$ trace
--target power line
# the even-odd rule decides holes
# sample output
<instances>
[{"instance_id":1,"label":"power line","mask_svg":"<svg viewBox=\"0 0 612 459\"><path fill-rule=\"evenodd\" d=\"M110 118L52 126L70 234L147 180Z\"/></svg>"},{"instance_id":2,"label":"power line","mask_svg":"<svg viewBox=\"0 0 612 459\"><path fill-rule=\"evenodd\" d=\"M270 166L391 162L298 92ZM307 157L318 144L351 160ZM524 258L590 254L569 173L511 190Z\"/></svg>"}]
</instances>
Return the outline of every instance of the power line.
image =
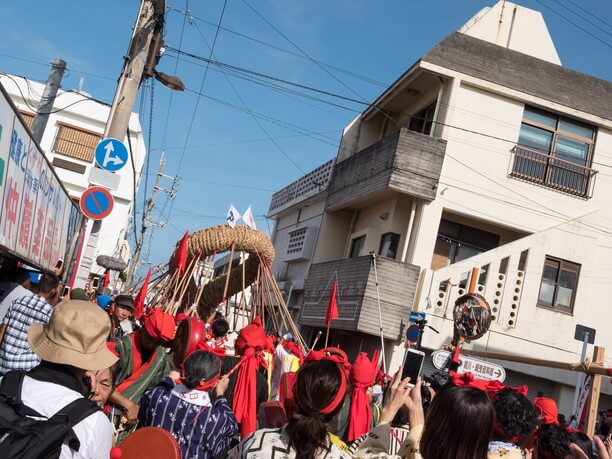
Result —
<instances>
[{"instance_id":1,"label":"power line","mask_svg":"<svg viewBox=\"0 0 612 459\"><path fill-rule=\"evenodd\" d=\"M220 68L226 80L232 89L234 93L238 98L243 106L268 139L301 173L305 174L306 172L276 141L260 122L258 118L254 116L251 110L244 100L221 66ZM215 57L214 54L213 49L208 43L205 37L198 26L194 21L194 25L204 41L210 49L210 53L211 57Z\"/></svg>"},{"instance_id":2,"label":"power line","mask_svg":"<svg viewBox=\"0 0 612 459\"><path fill-rule=\"evenodd\" d=\"M571 9L557 0L552 0L552 1L560 6L593 26L599 30L607 34L608 35L612 36L612 33L600 27L600 26L576 12Z\"/></svg>"},{"instance_id":3,"label":"power line","mask_svg":"<svg viewBox=\"0 0 612 459\"><path fill-rule=\"evenodd\" d=\"M612 28L612 24L609 23L605 21L598 16L592 13L586 9L577 4L571 0L567 0L568 2L577 8L589 15L593 17L602 23L606 25L611 28Z\"/></svg>"},{"instance_id":4,"label":"power line","mask_svg":"<svg viewBox=\"0 0 612 459\"><path fill-rule=\"evenodd\" d=\"M553 8L544 3L540 0L534 0L538 3L551 11L562 18L569 23L573 25L577 28L581 30L593 38L602 43L610 48L612 48L611 44L603 40L586 29L576 23L559 12Z\"/></svg>"},{"instance_id":5,"label":"power line","mask_svg":"<svg viewBox=\"0 0 612 459\"><path fill-rule=\"evenodd\" d=\"M241 37L254 42L291 55L302 59L311 60L300 54L247 35L221 25L221 30ZM317 60L317 63L326 67L375 85L382 87L388 87L388 84L381 82L369 77L347 70L340 67ZM216 24L197 17L192 15L190 16L195 20L209 25L216 26ZM169 11L174 11L179 13L183 13L183 11L173 8L169 8Z\"/></svg>"},{"instance_id":6,"label":"power line","mask_svg":"<svg viewBox=\"0 0 612 459\"><path fill-rule=\"evenodd\" d=\"M180 173L186 150L192 130L200 100L201 95L198 95L196 101L191 119L180 158L176 174L178 176ZM227 6L227 0L224 0L223 6L218 21L217 26L211 48L210 49L210 54L209 59L212 55L218 38L221 25ZM208 72L208 66L204 72L198 93L202 93ZM172 198L167 218L170 218L174 204L174 198Z\"/></svg>"}]
</instances>

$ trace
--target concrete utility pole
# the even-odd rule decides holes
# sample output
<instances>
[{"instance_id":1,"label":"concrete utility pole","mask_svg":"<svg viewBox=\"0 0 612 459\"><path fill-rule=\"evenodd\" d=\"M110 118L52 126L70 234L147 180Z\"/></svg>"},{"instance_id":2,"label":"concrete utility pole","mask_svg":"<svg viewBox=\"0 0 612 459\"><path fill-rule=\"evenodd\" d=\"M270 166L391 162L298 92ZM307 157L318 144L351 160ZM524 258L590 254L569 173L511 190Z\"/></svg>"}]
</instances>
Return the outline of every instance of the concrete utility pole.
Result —
<instances>
[{"instance_id":1,"label":"concrete utility pole","mask_svg":"<svg viewBox=\"0 0 612 459\"><path fill-rule=\"evenodd\" d=\"M38 143L40 143L49 118L49 116L52 111L56 96L61 84L62 77L66 69L66 62L61 59L55 59L51 64L51 71L47 80L42 97L40 101L36 116L35 117L31 129L33 136Z\"/></svg>"},{"instance_id":2,"label":"concrete utility pole","mask_svg":"<svg viewBox=\"0 0 612 459\"><path fill-rule=\"evenodd\" d=\"M157 5L161 3L163 23L163 12L165 8L165 1L142 0L128 50L113 101L104 134L104 138L112 137L121 140L125 138L138 90L142 80L151 42L158 19L155 14Z\"/></svg>"},{"instance_id":3,"label":"concrete utility pole","mask_svg":"<svg viewBox=\"0 0 612 459\"><path fill-rule=\"evenodd\" d=\"M137 244L134 254L131 258L127 273L127 284L133 283L133 276L138 264L143 246L145 237L150 227L164 227L166 223L162 221L156 222L151 218L156 202L157 197L160 192L168 193L171 199L175 197L178 185L179 177L177 176L172 177L164 174L165 159L162 152L159 164L159 170L156 175L155 183L153 187L151 196L147 201L147 203L143 218L143 223L140 234L140 243ZM169 188L162 187L160 183L162 178L173 180ZM138 239L138 235L135 235L135 239ZM135 211L134 216L135 219Z\"/></svg>"}]
</instances>

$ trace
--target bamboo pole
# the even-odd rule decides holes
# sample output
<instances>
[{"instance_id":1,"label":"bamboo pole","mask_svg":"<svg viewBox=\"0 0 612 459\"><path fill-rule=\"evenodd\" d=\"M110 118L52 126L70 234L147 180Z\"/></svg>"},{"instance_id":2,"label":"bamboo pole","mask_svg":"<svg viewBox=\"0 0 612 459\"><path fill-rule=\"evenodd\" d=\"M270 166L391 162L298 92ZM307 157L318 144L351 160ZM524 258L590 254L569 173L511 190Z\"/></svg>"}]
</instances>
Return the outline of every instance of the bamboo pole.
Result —
<instances>
[{"instance_id":1,"label":"bamboo pole","mask_svg":"<svg viewBox=\"0 0 612 459\"><path fill-rule=\"evenodd\" d=\"M600 375L607 376L612 369L604 367L602 363L588 361L575 363L561 362L508 354L462 349L462 354L486 358L526 364L573 371L581 371L589 374ZM444 345L445 350L454 351L455 347L450 345Z\"/></svg>"}]
</instances>

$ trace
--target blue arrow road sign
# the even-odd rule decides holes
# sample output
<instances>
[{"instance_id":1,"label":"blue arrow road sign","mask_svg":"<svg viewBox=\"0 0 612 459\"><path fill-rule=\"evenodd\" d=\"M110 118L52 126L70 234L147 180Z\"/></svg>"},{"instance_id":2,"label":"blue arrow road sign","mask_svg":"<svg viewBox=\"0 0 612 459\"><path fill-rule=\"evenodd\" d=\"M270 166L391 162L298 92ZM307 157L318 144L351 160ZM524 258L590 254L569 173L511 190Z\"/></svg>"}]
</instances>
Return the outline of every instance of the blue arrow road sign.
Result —
<instances>
[{"instance_id":1,"label":"blue arrow road sign","mask_svg":"<svg viewBox=\"0 0 612 459\"><path fill-rule=\"evenodd\" d=\"M411 311L409 315L409 322L413 323L419 321L426 320L426 313L424 312L415 311Z\"/></svg>"},{"instance_id":2,"label":"blue arrow road sign","mask_svg":"<svg viewBox=\"0 0 612 459\"><path fill-rule=\"evenodd\" d=\"M129 157L127 148L120 140L113 138L108 138L103 140L96 146L95 153L95 158L98 165L103 169L113 172L120 170L127 162Z\"/></svg>"}]
</instances>

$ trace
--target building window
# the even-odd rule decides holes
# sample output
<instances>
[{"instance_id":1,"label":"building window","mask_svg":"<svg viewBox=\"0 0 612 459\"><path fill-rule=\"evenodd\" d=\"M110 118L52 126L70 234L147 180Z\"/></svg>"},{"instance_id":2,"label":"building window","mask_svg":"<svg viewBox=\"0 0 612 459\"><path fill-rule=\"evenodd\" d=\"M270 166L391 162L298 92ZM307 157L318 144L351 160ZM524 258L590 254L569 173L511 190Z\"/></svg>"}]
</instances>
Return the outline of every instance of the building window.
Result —
<instances>
[{"instance_id":1,"label":"building window","mask_svg":"<svg viewBox=\"0 0 612 459\"><path fill-rule=\"evenodd\" d=\"M432 270L439 269L497 247L499 244L499 235L468 226L456 223L445 219L441 219L438 234L431 265Z\"/></svg>"},{"instance_id":2,"label":"building window","mask_svg":"<svg viewBox=\"0 0 612 459\"><path fill-rule=\"evenodd\" d=\"M355 258L360 256L364 245L365 245L365 240L366 236L365 235L353 239L351 243L349 254L349 258Z\"/></svg>"},{"instance_id":3,"label":"building window","mask_svg":"<svg viewBox=\"0 0 612 459\"><path fill-rule=\"evenodd\" d=\"M64 124L59 124L58 130L56 136L53 151L56 153L89 162L93 162L94 150L101 139L103 135L92 132Z\"/></svg>"},{"instance_id":4,"label":"building window","mask_svg":"<svg viewBox=\"0 0 612 459\"><path fill-rule=\"evenodd\" d=\"M400 238L400 234L390 232L382 235L379 250L379 256L395 259L396 257L398 247Z\"/></svg>"},{"instance_id":5,"label":"building window","mask_svg":"<svg viewBox=\"0 0 612 459\"><path fill-rule=\"evenodd\" d=\"M547 256L545 261L538 300L538 305L572 313L580 271L580 265L566 261Z\"/></svg>"},{"instance_id":6,"label":"building window","mask_svg":"<svg viewBox=\"0 0 612 459\"><path fill-rule=\"evenodd\" d=\"M436 104L435 102L420 111L415 114L411 116L409 124L409 129L423 134L430 135L433 123L434 116L435 112Z\"/></svg>"},{"instance_id":7,"label":"building window","mask_svg":"<svg viewBox=\"0 0 612 459\"><path fill-rule=\"evenodd\" d=\"M287 249L287 254L293 254L302 252L304 245L305 240L307 231L307 228L304 228L294 231L289 234L289 239Z\"/></svg>"},{"instance_id":8,"label":"building window","mask_svg":"<svg viewBox=\"0 0 612 459\"><path fill-rule=\"evenodd\" d=\"M35 116L36 115L22 110L18 110L21 117L26 125L31 129Z\"/></svg>"},{"instance_id":9,"label":"building window","mask_svg":"<svg viewBox=\"0 0 612 459\"><path fill-rule=\"evenodd\" d=\"M550 113L530 107L525 107L525 109L517 146L515 150L515 158L511 175L548 186L562 191L581 196L588 196L590 192L590 186L596 171L590 168L595 141L596 131L594 127Z\"/></svg>"}]
</instances>

